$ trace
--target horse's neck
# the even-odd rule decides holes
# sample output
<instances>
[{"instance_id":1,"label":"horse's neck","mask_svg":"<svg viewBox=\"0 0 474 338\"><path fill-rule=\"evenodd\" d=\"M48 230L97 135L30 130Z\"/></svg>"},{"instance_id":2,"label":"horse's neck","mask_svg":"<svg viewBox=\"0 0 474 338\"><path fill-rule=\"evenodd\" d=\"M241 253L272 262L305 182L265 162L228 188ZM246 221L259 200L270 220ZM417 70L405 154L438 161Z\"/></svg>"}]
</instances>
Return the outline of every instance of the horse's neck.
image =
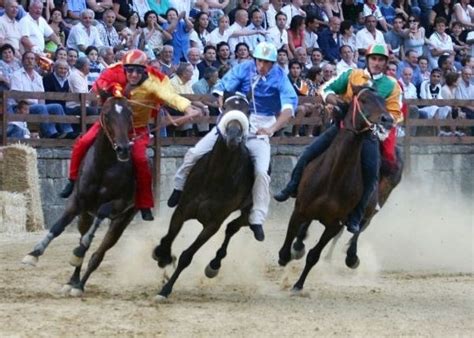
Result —
<instances>
[{"instance_id":1,"label":"horse's neck","mask_svg":"<svg viewBox=\"0 0 474 338\"><path fill-rule=\"evenodd\" d=\"M345 163L350 163L350 159L357 158L360 156L360 150L362 145L363 135L357 134L353 132L348 130L340 129L337 134L336 138L332 143L330 149L327 153L331 154L334 158Z\"/></svg>"},{"instance_id":2,"label":"horse's neck","mask_svg":"<svg viewBox=\"0 0 474 338\"><path fill-rule=\"evenodd\" d=\"M98 134L96 139L93 145L93 147L95 154L95 158L97 162L103 162L108 161L116 156L111 144L102 129L101 129Z\"/></svg>"},{"instance_id":3,"label":"horse's neck","mask_svg":"<svg viewBox=\"0 0 474 338\"><path fill-rule=\"evenodd\" d=\"M243 142L237 149L231 150L227 147L223 138L219 136L211 152L210 159L209 163L211 167L216 169L218 171L222 170L225 173L229 173L235 165L239 165L244 152L242 148L246 146ZM216 174L218 172L213 172Z\"/></svg>"}]
</instances>

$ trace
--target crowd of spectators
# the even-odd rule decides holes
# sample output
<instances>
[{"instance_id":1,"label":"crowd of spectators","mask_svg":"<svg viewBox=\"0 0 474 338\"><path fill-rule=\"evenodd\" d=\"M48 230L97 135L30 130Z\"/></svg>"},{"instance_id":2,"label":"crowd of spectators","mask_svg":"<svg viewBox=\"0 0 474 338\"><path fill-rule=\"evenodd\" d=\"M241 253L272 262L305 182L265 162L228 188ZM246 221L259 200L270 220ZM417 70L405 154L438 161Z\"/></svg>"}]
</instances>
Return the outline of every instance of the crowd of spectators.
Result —
<instances>
[{"instance_id":1,"label":"crowd of spectators","mask_svg":"<svg viewBox=\"0 0 474 338\"><path fill-rule=\"evenodd\" d=\"M22 0L0 0L0 86L3 90L44 91L83 93L89 91L93 82L106 67L120 60L125 51L135 48L143 49L149 57L150 64L169 76L174 87L180 93L210 94L214 84L233 66L250 59L254 48L261 41L273 42L278 50L278 64L284 69L299 96L316 96L320 86L348 69L365 67L365 50L373 43L386 43L390 51L389 74L396 78L402 87L405 98L453 99L474 99L474 79L472 75L474 64L474 8L468 0L193 0ZM25 100L10 103L10 112L37 114L76 115L79 110L79 102ZM412 108L409 113L422 118L474 118L474 105L462 108L446 106L440 101L439 105ZM79 132L67 124L43 123L40 129L40 136L52 138L74 138ZM201 135L210 129L207 124L186 125L172 132ZM30 136L24 123L11 122L12 135ZM218 112L211 103L200 103L205 112L212 114ZM457 130L439 130L440 135L461 135ZM89 102L87 114L97 114L95 103ZM296 128L291 132L295 135L313 132ZM311 116L311 108L307 105L302 114Z\"/></svg>"}]
</instances>

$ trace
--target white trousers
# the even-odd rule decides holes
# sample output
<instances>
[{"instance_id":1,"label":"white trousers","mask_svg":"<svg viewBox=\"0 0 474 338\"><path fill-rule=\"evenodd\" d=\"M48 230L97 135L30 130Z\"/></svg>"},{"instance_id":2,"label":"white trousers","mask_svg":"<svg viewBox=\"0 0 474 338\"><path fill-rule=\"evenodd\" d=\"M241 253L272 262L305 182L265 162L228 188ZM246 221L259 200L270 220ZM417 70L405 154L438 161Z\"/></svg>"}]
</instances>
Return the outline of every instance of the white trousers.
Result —
<instances>
[{"instance_id":1,"label":"white trousers","mask_svg":"<svg viewBox=\"0 0 474 338\"><path fill-rule=\"evenodd\" d=\"M247 139L246 145L249 150L251 158L254 164L255 180L252 190L253 206L249 218L250 224L263 224L266 218L270 201L270 193L269 189L270 181L270 177L268 171L270 165L271 153L269 138L266 136L257 138L254 134ZM200 157L211 151L218 137L216 127L215 127L192 148L187 151L183 163L177 171L175 177L174 188L182 191L184 187L187 177L191 169Z\"/></svg>"}]
</instances>

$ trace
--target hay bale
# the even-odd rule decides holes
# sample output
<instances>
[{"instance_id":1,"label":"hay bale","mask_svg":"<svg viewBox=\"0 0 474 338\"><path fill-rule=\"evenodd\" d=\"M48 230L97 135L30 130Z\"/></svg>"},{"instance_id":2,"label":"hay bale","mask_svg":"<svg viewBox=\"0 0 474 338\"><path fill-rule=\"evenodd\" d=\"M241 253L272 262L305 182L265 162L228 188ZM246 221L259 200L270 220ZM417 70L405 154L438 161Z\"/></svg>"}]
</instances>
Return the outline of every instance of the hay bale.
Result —
<instances>
[{"instance_id":1,"label":"hay bale","mask_svg":"<svg viewBox=\"0 0 474 338\"><path fill-rule=\"evenodd\" d=\"M26 199L24 194L20 193L15 193L4 191L0 191L0 233L22 233L26 231L27 217L27 204Z\"/></svg>"},{"instance_id":2,"label":"hay bale","mask_svg":"<svg viewBox=\"0 0 474 338\"><path fill-rule=\"evenodd\" d=\"M13 192L21 193L25 196L27 211L27 220L26 227L27 231L36 231L44 229L44 221L41 203L40 191L37 164L37 157L36 150L30 146L19 144L6 146L2 148L3 156L3 173L2 190Z\"/></svg>"}]
</instances>

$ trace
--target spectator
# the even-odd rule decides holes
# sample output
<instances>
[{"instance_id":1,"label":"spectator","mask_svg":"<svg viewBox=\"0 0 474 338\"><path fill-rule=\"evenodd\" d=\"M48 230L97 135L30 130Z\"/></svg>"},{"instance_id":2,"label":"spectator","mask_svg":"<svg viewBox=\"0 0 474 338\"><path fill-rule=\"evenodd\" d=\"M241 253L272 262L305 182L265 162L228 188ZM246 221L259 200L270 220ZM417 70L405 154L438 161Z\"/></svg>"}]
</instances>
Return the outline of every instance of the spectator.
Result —
<instances>
[{"instance_id":1,"label":"spectator","mask_svg":"<svg viewBox=\"0 0 474 338\"><path fill-rule=\"evenodd\" d=\"M25 52L22 57L22 65L23 67L13 73L11 80L11 90L34 92L44 92L43 82L41 76L34 70L36 66L36 55L32 52ZM40 123L40 133L42 137L53 138L75 138L76 136L71 127L70 124ZM26 101L30 104L30 113L34 115L54 115L63 116L65 112L60 104L44 104L36 99L30 99Z\"/></svg>"},{"instance_id":2,"label":"spectator","mask_svg":"<svg viewBox=\"0 0 474 338\"><path fill-rule=\"evenodd\" d=\"M387 32L388 28L387 23L378 6L377 5L377 0L365 0L364 2L363 13L366 19L369 16L374 16L376 20L380 25L382 27L383 31Z\"/></svg>"},{"instance_id":3,"label":"spectator","mask_svg":"<svg viewBox=\"0 0 474 338\"><path fill-rule=\"evenodd\" d=\"M94 18L94 13L91 9L87 9L80 14L81 22L77 24L71 29L70 34L67 40L67 44L68 48L73 48L78 50L84 53L88 46L92 46L99 47L103 45L99 35L99 31L96 27L92 25Z\"/></svg>"},{"instance_id":4,"label":"spectator","mask_svg":"<svg viewBox=\"0 0 474 338\"><path fill-rule=\"evenodd\" d=\"M199 80L199 71L197 67L197 66L201 60L199 50L196 48L189 48L188 54L187 57L188 62L193 66L193 75L191 81L191 85L195 83Z\"/></svg>"},{"instance_id":5,"label":"spectator","mask_svg":"<svg viewBox=\"0 0 474 338\"><path fill-rule=\"evenodd\" d=\"M307 16L305 20L305 26L304 39L307 50L307 53L310 54L314 47L315 48L319 48L318 40L318 36L317 33L320 25L319 24L318 20L313 16Z\"/></svg>"},{"instance_id":6,"label":"spectator","mask_svg":"<svg viewBox=\"0 0 474 338\"><path fill-rule=\"evenodd\" d=\"M362 69L365 65L365 53L368 47L376 43L381 44L385 44L385 41L382 32L376 29L377 20L374 15L370 15L365 18L365 28L357 32L356 37L356 47L358 51L359 56L358 67Z\"/></svg>"},{"instance_id":7,"label":"spectator","mask_svg":"<svg viewBox=\"0 0 474 338\"><path fill-rule=\"evenodd\" d=\"M277 13L281 12L282 4L283 6L283 1L281 0L270 0L270 4L266 13L268 25L268 29L270 29L277 26L276 17ZM287 18L286 22L288 19L285 13L285 17ZM285 28L286 30L286 25Z\"/></svg>"},{"instance_id":8,"label":"spectator","mask_svg":"<svg viewBox=\"0 0 474 338\"><path fill-rule=\"evenodd\" d=\"M290 27L288 30L288 39L289 53L293 56L297 47L303 47L306 51L305 38L304 40L305 34L305 20L303 16L297 15L291 19Z\"/></svg>"},{"instance_id":9,"label":"spectator","mask_svg":"<svg viewBox=\"0 0 474 338\"><path fill-rule=\"evenodd\" d=\"M121 31L126 25L127 20L131 15L133 11L133 8L130 0L113 0L113 9L116 15L116 23L115 23L117 31Z\"/></svg>"},{"instance_id":10,"label":"spectator","mask_svg":"<svg viewBox=\"0 0 474 338\"><path fill-rule=\"evenodd\" d=\"M66 61L62 60L57 60L53 65L53 71L49 74L43 77L43 85L45 92L69 93L68 73L69 75L69 66ZM55 103L60 104L66 112L66 102L59 100L46 100L46 104Z\"/></svg>"},{"instance_id":11,"label":"spectator","mask_svg":"<svg viewBox=\"0 0 474 338\"><path fill-rule=\"evenodd\" d=\"M277 50L283 48L288 49L288 34L285 28L287 20L286 14L280 12L276 14L275 21L277 24L268 30L268 35L269 41L273 43L276 46Z\"/></svg>"},{"instance_id":12,"label":"spectator","mask_svg":"<svg viewBox=\"0 0 474 338\"><path fill-rule=\"evenodd\" d=\"M425 29L422 27L420 27L420 20L417 16L411 15L408 20L408 24L409 28L403 31L404 41L404 47L405 51L410 50L414 50L419 58L423 54L423 50L424 46L427 41L425 34Z\"/></svg>"},{"instance_id":13,"label":"spectator","mask_svg":"<svg viewBox=\"0 0 474 338\"><path fill-rule=\"evenodd\" d=\"M379 8L382 15L385 19L389 28L393 26L394 21L397 15L396 11L392 4L394 2L391 0L383 0L378 4L380 4ZM391 30L390 29L387 31L389 32Z\"/></svg>"},{"instance_id":14,"label":"spectator","mask_svg":"<svg viewBox=\"0 0 474 338\"><path fill-rule=\"evenodd\" d=\"M470 66L466 66L462 68L461 75L461 80L458 85L457 89L455 92L455 99L466 100L470 100L471 104L469 106L460 108L461 113L460 116L469 119L474 119L474 105L473 101L474 95L474 86L471 82L473 75L473 70ZM474 136L474 128L471 127L471 136Z\"/></svg>"},{"instance_id":15,"label":"spectator","mask_svg":"<svg viewBox=\"0 0 474 338\"><path fill-rule=\"evenodd\" d=\"M356 0L343 0L341 4L341 6L343 13L344 20L351 21L354 25L358 21L360 16L364 17L363 14L363 10L364 6L363 2L360 2Z\"/></svg>"},{"instance_id":16,"label":"spectator","mask_svg":"<svg viewBox=\"0 0 474 338\"><path fill-rule=\"evenodd\" d=\"M238 19L237 20L238 14L239 12L243 11L248 14L247 15L247 20L244 24L243 22L243 26L247 26L248 22L249 15L251 8L253 5L253 0L238 0L238 3L236 7L230 11L228 15L229 15L230 24L233 25Z\"/></svg>"},{"instance_id":17,"label":"spectator","mask_svg":"<svg viewBox=\"0 0 474 338\"><path fill-rule=\"evenodd\" d=\"M0 47L0 88L3 90L7 90L10 88L11 78L14 72L21 68L21 64L19 60L15 56L15 52L13 46L8 44L4 44L4 45Z\"/></svg>"},{"instance_id":18,"label":"spectator","mask_svg":"<svg viewBox=\"0 0 474 338\"><path fill-rule=\"evenodd\" d=\"M217 49L216 62L215 60L214 65L218 70L221 66L226 65L230 65L230 50L229 46L227 42L221 42L217 45Z\"/></svg>"},{"instance_id":19,"label":"spectator","mask_svg":"<svg viewBox=\"0 0 474 338\"><path fill-rule=\"evenodd\" d=\"M139 47L144 47L141 49L152 51L151 57L149 56L149 59L154 59L158 55L159 55L163 47L164 43L169 41L173 38L170 32L162 28L158 23L158 15L153 11L149 11L145 13L145 21L146 27L143 28L142 38L144 38L139 45Z\"/></svg>"},{"instance_id":20,"label":"spectator","mask_svg":"<svg viewBox=\"0 0 474 338\"><path fill-rule=\"evenodd\" d=\"M442 72L443 76L443 78L444 79L449 72L457 72L455 67L454 66L454 57L451 55L441 55L438 60L438 68L440 68ZM444 80L443 81L444 84Z\"/></svg>"},{"instance_id":21,"label":"spectator","mask_svg":"<svg viewBox=\"0 0 474 338\"><path fill-rule=\"evenodd\" d=\"M352 22L348 21L342 21L341 24L340 29L340 33L341 45L347 45L351 47L353 51L354 57L354 62L357 62L358 58L358 54L356 46L356 37L354 33L354 29L352 25Z\"/></svg>"},{"instance_id":22,"label":"spectator","mask_svg":"<svg viewBox=\"0 0 474 338\"><path fill-rule=\"evenodd\" d=\"M326 63L322 68L322 79L323 83L329 82L329 81L333 79L336 74L334 65L330 63Z\"/></svg>"},{"instance_id":23,"label":"spectator","mask_svg":"<svg viewBox=\"0 0 474 338\"><path fill-rule=\"evenodd\" d=\"M452 23L451 28L450 36L453 42L453 46L455 53L455 60L458 65L463 58L467 55L471 47L465 42L466 34L463 34L463 27L461 23L456 21Z\"/></svg>"},{"instance_id":24,"label":"spectator","mask_svg":"<svg viewBox=\"0 0 474 338\"><path fill-rule=\"evenodd\" d=\"M62 46L59 38L47 23L45 19L41 16L43 8L43 3L39 0L31 0L29 7L29 13L19 21L21 37L20 41L24 50L42 54L45 48L45 37L60 46Z\"/></svg>"},{"instance_id":25,"label":"spectator","mask_svg":"<svg viewBox=\"0 0 474 338\"><path fill-rule=\"evenodd\" d=\"M201 1L195 1L195 5L202 3L200 11L208 13L209 17L209 25L208 29L211 31L217 27L219 19L224 15L224 9L230 4L230 0L221 0L217 1L213 0L203 0ZM261 1L260 7L263 13L268 7L268 1ZM265 14L264 16L265 20L266 23ZM265 27L267 27L266 24L265 22Z\"/></svg>"},{"instance_id":26,"label":"spectator","mask_svg":"<svg viewBox=\"0 0 474 338\"><path fill-rule=\"evenodd\" d=\"M205 70L206 69L213 66L213 65L216 61L216 49L213 45L209 45L204 48L204 55L202 61L197 64L197 66L199 73L199 79L203 79Z\"/></svg>"},{"instance_id":27,"label":"spectator","mask_svg":"<svg viewBox=\"0 0 474 338\"><path fill-rule=\"evenodd\" d=\"M72 68L69 74L68 79L69 84L70 92L75 93L89 93L89 88L87 79L90 69L90 60L86 57L78 57L75 68ZM80 115L81 111L81 107L79 102L70 101L66 103L66 111L67 115ZM97 111L96 107L87 102L86 111L87 115L97 115Z\"/></svg>"},{"instance_id":28,"label":"spectator","mask_svg":"<svg viewBox=\"0 0 474 338\"><path fill-rule=\"evenodd\" d=\"M251 23L247 27L247 31L255 32L251 35L245 36L244 41L248 45L251 52L255 49L256 45L257 45L261 42L271 40L267 36L268 33L263 26L263 15L259 9L254 9L251 13Z\"/></svg>"},{"instance_id":29,"label":"spectator","mask_svg":"<svg viewBox=\"0 0 474 338\"><path fill-rule=\"evenodd\" d=\"M454 0L440 0L437 4L433 6L430 12L429 18L429 22L430 26L434 26L435 24L435 19L439 17L441 17L445 18L447 23L451 23L454 12L453 5L454 7Z\"/></svg>"},{"instance_id":30,"label":"spectator","mask_svg":"<svg viewBox=\"0 0 474 338\"><path fill-rule=\"evenodd\" d=\"M227 42L230 36L229 25L229 17L226 15L222 15L218 20L218 27L215 28L209 35L209 41L212 45L216 46L221 42Z\"/></svg>"},{"instance_id":31,"label":"spectator","mask_svg":"<svg viewBox=\"0 0 474 338\"><path fill-rule=\"evenodd\" d=\"M348 45L344 45L339 48L341 49L340 50L341 60L337 63L336 68L336 74L338 75L345 71L349 69L356 69L357 67L353 60L354 60L354 54L352 48Z\"/></svg>"},{"instance_id":32,"label":"spectator","mask_svg":"<svg viewBox=\"0 0 474 338\"><path fill-rule=\"evenodd\" d=\"M204 95L206 94L210 95L214 86L217 82L219 80L218 71L216 68L211 66L205 69L204 73L203 78L196 83L192 85L192 89L195 94L200 94ZM215 116L219 115L218 104L214 102L210 102L204 101L202 108L205 115L210 115ZM197 123L198 136L204 136L209 130L209 123L203 123Z\"/></svg>"},{"instance_id":33,"label":"spectator","mask_svg":"<svg viewBox=\"0 0 474 338\"><path fill-rule=\"evenodd\" d=\"M175 68L173 64L172 65L173 55L173 46L169 45L164 45L162 50L159 56L159 70L170 78L175 74Z\"/></svg>"},{"instance_id":34,"label":"spectator","mask_svg":"<svg viewBox=\"0 0 474 338\"><path fill-rule=\"evenodd\" d=\"M15 17L16 21L20 21L27 13L23 7L22 5L18 5L17 10L18 10L16 15ZM6 11L6 4L8 1L9 0L4 0L0 2L0 17L4 15Z\"/></svg>"},{"instance_id":35,"label":"spectator","mask_svg":"<svg viewBox=\"0 0 474 338\"><path fill-rule=\"evenodd\" d=\"M459 22L463 24L466 29L468 29L472 30L474 27L474 9L470 4L470 0L459 0L459 2L455 4L453 8L454 10L454 20ZM436 20L435 22L435 28L436 26Z\"/></svg>"},{"instance_id":36,"label":"spectator","mask_svg":"<svg viewBox=\"0 0 474 338\"><path fill-rule=\"evenodd\" d=\"M316 96L320 86L323 80L322 79L322 68L312 66L308 71L306 75L307 82L309 86L309 96Z\"/></svg>"},{"instance_id":37,"label":"spectator","mask_svg":"<svg viewBox=\"0 0 474 338\"><path fill-rule=\"evenodd\" d=\"M152 10L149 5L147 1L148 0L133 0L132 3L132 10L137 12L140 18L141 19L146 22L147 21L145 17L146 13L147 13ZM153 12L158 16L158 13L154 11Z\"/></svg>"},{"instance_id":38,"label":"spectator","mask_svg":"<svg viewBox=\"0 0 474 338\"><path fill-rule=\"evenodd\" d=\"M339 1L337 0L330 0L326 1L324 6L324 10L330 21L332 17L336 17L340 19L340 21L344 21L344 17L341 5Z\"/></svg>"},{"instance_id":39,"label":"spectator","mask_svg":"<svg viewBox=\"0 0 474 338\"><path fill-rule=\"evenodd\" d=\"M175 90L176 93L181 94L194 94L192 87L193 65L189 63L180 63L177 68L176 75L170 81L170 83ZM178 136L191 136L192 128L192 124L187 123L177 128ZM176 113L172 111L172 115L178 115Z\"/></svg>"},{"instance_id":40,"label":"spectator","mask_svg":"<svg viewBox=\"0 0 474 338\"><path fill-rule=\"evenodd\" d=\"M411 68L412 70L412 80L415 86L418 87L421 83L422 79L421 78L421 73L420 68L418 64L418 57L416 51L412 50L407 50L405 53L405 60L403 60L400 64L398 68L398 77L402 77L403 70L406 68Z\"/></svg>"},{"instance_id":41,"label":"spectator","mask_svg":"<svg viewBox=\"0 0 474 338\"><path fill-rule=\"evenodd\" d=\"M288 53L286 49L280 49L278 50L277 59L277 63L280 67L284 69L286 75L287 74L288 76L289 70L288 66L289 60Z\"/></svg>"},{"instance_id":42,"label":"spectator","mask_svg":"<svg viewBox=\"0 0 474 338\"><path fill-rule=\"evenodd\" d=\"M242 43L238 43L234 52L235 54L235 59L231 61L231 64L235 65L236 64L247 61L251 59L250 51L246 43L244 42L240 42Z\"/></svg>"},{"instance_id":43,"label":"spectator","mask_svg":"<svg viewBox=\"0 0 474 338\"><path fill-rule=\"evenodd\" d=\"M341 38L339 33L341 21L338 17L334 16L329 19L329 28L322 31L318 38L318 43L320 47L324 52L324 59L332 63L336 62L340 59L339 50L341 46Z\"/></svg>"},{"instance_id":44,"label":"spectator","mask_svg":"<svg viewBox=\"0 0 474 338\"><path fill-rule=\"evenodd\" d=\"M66 45L67 38L69 34L71 26L64 21L61 10L56 8L52 10L50 19L48 23L51 28L55 34L59 37L62 46ZM48 41L46 44L46 50L50 51L50 52L54 53L58 47L53 41Z\"/></svg>"},{"instance_id":45,"label":"spectator","mask_svg":"<svg viewBox=\"0 0 474 338\"><path fill-rule=\"evenodd\" d=\"M103 1L97 0L86 0L87 6L89 8L94 11L96 20L103 20L104 18L105 13L108 9L113 11L113 4L112 0L101 0Z\"/></svg>"},{"instance_id":46,"label":"spectator","mask_svg":"<svg viewBox=\"0 0 474 338\"><path fill-rule=\"evenodd\" d=\"M119 36L114 26L116 20L116 16L115 12L111 9L107 9L103 14L103 20L97 26L100 38L103 46L111 47L113 48L119 45L120 41Z\"/></svg>"},{"instance_id":47,"label":"spectator","mask_svg":"<svg viewBox=\"0 0 474 338\"><path fill-rule=\"evenodd\" d=\"M420 87L420 99L443 99L441 92L441 82L442 74L440 69L436 68L431 71L430 79L423 82ZM423 118L440 118L445 119L451 112L451 107L440 107L437 105L433 105L431 106L427 106L419 109L420 117Z\"/></svg>"},{"instance_id":48,"label":"spectator","mask_svg":"<svg viewBox=\"0 0 474 338\"><path fill-rule=\"evenodd\" d=\"M291 23L293 19L295 16L299 16L303 17L303 19L306 17L307 13L302 9L303 1L304 0L290 0L290 4L287 5L281 8L281 12L285 13L287 17L287 21L288 23L286 28L289 29L291 28Z\"/></svg>"},{"instance_id":49,"label":"spectator","mask_svg":"<svg viewBox=\"0 0 474 338\"><path fill-rule=\"evenodd\" d=\"M27 126L27 122L21 121L12 121L8 122L7 129L7 137L22 139L28 139L32 136ZM16 114L29 115L29 105L27 101L20 101L13 107L13 113Z\"/></svg>"},{"instance_id":50,"label":"spectator","mask_svg":"<svg viewBox=\"0 0 474 338\"><path fill-rule=\"evenodd\" d=\"M431 74L429 70L429 63L428 58L427 58L423 56L418 58L418 64L420 71L420 75L421 81L429 80L431 76Z\"/></svg>"},{"instance_id":51,"label":"spectator","mask_svg":"<svg viewBox=\"0 0 474 338\"><path fill-rule=\"evenodd\" d=\"M85 53L86 57L89 59L89 72L87 75L87 80L89 89L91 89L94 82L96 81L100 74L105 68L99 61L98 49L94 46L90 46L86 49Z\"/></svg>"},{"instance_id":52,"label":"spectator","mask_svg":"<svg viewBox=\"0 0 474 338\"><path fill-rule=\"evenodd\" d=\"M394 0L393 7L394 7L397 14L397 15L402 16L405 21L409 19L409 16L414 16L418 18L420 17L421 13L421 11L419 7L414 5L414 3L410 0Z\"/></svg>"},{"instance_id":53,"label":"spectator","mask_svg":"<svg viewBox=\"0 0 474 338\"><path fill-rule=\"evenodd\" d=\"M131 32L131 38L133 42L132 44L133 48L134 49L138 48L140 40L140 38L142 35L143 30L142 29L143 24L137 12L131 12L130 16L127 20L127 28L129 28Z\"/></svg>"},{"instance_id":54,"label":"spectator","mask_svg":"<svg viewBox=\"0 0 474 338\"><path fill-rule=\"evenodd\" d=\"M416 99L417 97L417 91L415 86L412 82L413 78L413 71L411 67L405 67L402 71L402 76L400 80L403 84L404 89L403 96L406 99Z\"/></svg>"},{"instance_id":55,"label":"spectator","mask_svg":"<svg viewBox=\"0 0 474 338\"><path fill-rule=\"evenodd\" d=\"M172 35L171 43L174 49L173 64L179 64L181 59L185 60L188 54L189 45L190 47L189 33L193 28L192 22L186 17L185 13L178 14L177 10L171 7L166 13L167 24L166 22L163 27L166 31Z\"/></svg>"},{"instance_id":56,"label":"spectator","mask_svg":"<svg viewBox=\"0 0 474 338\"><path fill-rule=\"evenodd\" d=\"M64 47L60 47L59 49L58 47L54 53L53 61L64 60L62 61L67 61L67 51Z\"/></svg>"},{"instance_id":57,"label":"spectator","mask_svg":"<svg viewBox=\"0 0 474 338\"><path fill-rule=\"evenodd\" d=\"M67 61L71 69L74 67L76 62L78 58L78 52L76 49L72 48L68 48L67 53Z\"/></svg>"},{"instance_id":58,"label":"spectator","mask_svg":"<svg viewBox=\"0 0 474 338\"><path fill-rule=\"evenodd\" d=\"M441 92L441 97L448 100L455 99L455 94L457 90L458 86L459 74L455 72L448 72L445 77L445 83L443 87L442 85ZM455 133L455 128L450 128L451 131L444 131L440 127L439 136L452 136L454 135L459 136L463 136L459 132ZM451 116L437 116L440 118L447 118Z\"/></svg>"},{"instance_id":59,"label":"spectator","mask_svg":"<svg viewBox=\"0 0 474 338\"><path fill-rule=\"evenodd\" d=\"M296 60L293 60L289 62L289 72L288 77L290 81L298 96L307 96L309 93L309 87L302 75L302 69L305 67L301 63Z\"/></svg>"},{"instance_id":60,"label":"spectator","mask_svg":"<svg viewBox=\"0 0 474 338\"><path fill-rule=\"evenodd\" d=\"M446 28L446 20L441 17L435 20L435 32L431 35L429 39L430 45L430 51L429 55L430 63L433 68L437 66L438 58L442 55L455 55L453 43L451 37L445 32Z\"/></svg>"},{"instance_id":61,"label":"spectator","mask_svg":"<svg viewBox=\"0 0 474 338\"><path fill-rule=\"evenodd\" d=\"M208 32L209 20L208 14L204 12L200 12L195 19L194 26L194 30L190 34L190 39L191 47L195 47L198 48L200 53L203 53L204 47L208 44L209 38L210 33Z\"/></svg>"},{"instance_id":62,"label":"spectator","mask_svg":"<svg viewBox=\"0 0 474 338\"><path fill-rule=\"evenodd\" d=\"M245 42L245 36L253 35L258 34L263 36L269 33L265 31L259 31L257 30L253 31L246 28L248 20L248 14L246 10L241 9L236 11L235 17L235 21L229 28L229 34L230 34L228 42L231 50L235 50L236 45L241 42Z\"/></svg>"},{"instance_id":63,"label":"spectator","mask_svg":"<svg viewBox=\"0 0 474 338\"><path fill-rule=\"evenodd\" d=\"M319 48L315 48L312 52L310 58L312 67L317 67L322 69L323 65L326 63L323 59L323 55L321 50Z\"/></svg>"},{"instance_id":64,"label":"spectator","mask_svg":"<svg viewBox=\"0 0 474 338\"><path fill-rule=\"evenodd\" d=\"M401 52L401 48L404 44L404 29L403 31L404 21L401 16L396 16L392 22L393 26L389 31L384 34L384 38L391 51L393 52L398 60L401 60L402 57Z\"/></svg>"},{"instance_id":65,"label":"spectator","mask_svg":"<svg viewBox=\"0 0 474 338\"><path fill-rule=\"evenodd\" d=\"M99 50L99 54L98 61L106 68L111 65L116 61L114 59L115 55L113 47L103 46L98 49Z\"/></svg>"},{"instance_id":66,"label":"spectator","mask_svg":"<svg viewBox=\"0 0 474 338\"><path fill-rule=\"evenodd\" d=\"M0 45L9 44L13 49L15 54L19 54L21 34L20 30L20 26L16 19L18 12L18 8L19 6L16 0L6 0L4 5L5 7L5 14L0 17Z\"/></svg>"},{"instance_id":67,"label":"spectator","mask_svg":"<svg viewBox=\"0 0 474 338\"><path fill-rule=\"evenodd\" d=\"M67 0L67 10L66 21L70 24L76 24L80 21L81 17L80 16L87 8L86 0Z\"/></svg>"}]
</instances>

